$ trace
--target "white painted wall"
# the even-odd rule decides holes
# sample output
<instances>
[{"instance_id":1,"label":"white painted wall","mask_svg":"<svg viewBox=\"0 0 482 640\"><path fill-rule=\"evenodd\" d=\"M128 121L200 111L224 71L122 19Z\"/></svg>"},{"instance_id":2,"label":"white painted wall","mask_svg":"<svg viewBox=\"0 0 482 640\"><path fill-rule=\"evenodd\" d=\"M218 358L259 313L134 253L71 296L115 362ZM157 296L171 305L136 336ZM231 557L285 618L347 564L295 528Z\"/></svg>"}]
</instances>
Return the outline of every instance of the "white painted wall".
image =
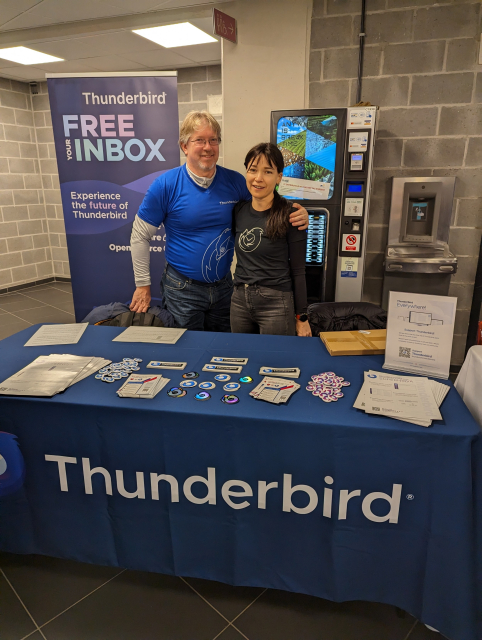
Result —
<instances>
[{"instance_id":1,"label":"white painted wall","mask_svg":"<svg viewBox=\"0 0 482 640\"><path fill-rule=\"evenodd\" d=\"M238 44L222 40L223 110L223 126L224 166L244 173L243 161L247 151L257 143L270 140L270 114L272 110L307 108L308 69L312 0L238 0L219 8L237 19Z\"/></svg>"}]
</instances>

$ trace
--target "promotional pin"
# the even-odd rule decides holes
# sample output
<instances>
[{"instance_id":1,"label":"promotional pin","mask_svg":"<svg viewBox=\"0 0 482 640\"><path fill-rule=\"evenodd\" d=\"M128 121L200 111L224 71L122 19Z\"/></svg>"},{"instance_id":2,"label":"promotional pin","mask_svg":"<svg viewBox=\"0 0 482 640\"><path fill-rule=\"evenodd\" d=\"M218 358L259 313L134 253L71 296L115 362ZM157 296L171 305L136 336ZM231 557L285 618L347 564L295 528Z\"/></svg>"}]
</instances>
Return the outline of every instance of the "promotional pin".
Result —
<instances>
[{"instance_id":1,"label":"promotional pin","mask_svg":"<svg viewBox=\"0 0 482 640\"><path fill-rule=\"evenodd\" d=\"M112 377L108 376L104 376L102 379L102 381L109 383L112 383L116 380Z\"/></svg>"},{"instance_id":2,"label":"promotional pin","mask_svg":"<svg viewBox=\"0 0 482 640\"><path fill-rule=\"evenodd\" d=\"M226 391L235 391L239 390L241 386L239 383L233 383L228 383L223 386L223 389Z\"/></svg>"},{"instance_id":3,"label":"promotional pin","mask_svg":"<svg viewBox=\"0 0 482 640\"><path fill-rule=\"evenodd\" d=\"M170 389L167 393L168 396L173 398L177 398L184 397L187 393L185 390L179 387L175 387Z\"/></svg>"},{"instance_id":4,"label":"promotional pin","mask_svg":"<svg viewBox=\"0 0 482 640\"><path fill-rule=\"evenodd\" d=\"M253 382L253 378L249 376L246 376L239 378L239 382L244 383L251 383Z\"/></svg>"},{"instance_id":5,"label":"promotional pin","mask_svg":"<svg viewBox=\"0 0 482 640\"><path fill-rule=\"evenodd\" d=\"M182 375L183 378L186 379L190 379L197 378L199 377L199 373L192 371L191 372L187 372Z\"/></svg>"},{"instance_id":6,"label":"promotional pin","mask_svg":"<svg viewBox=\"0 0 482 640\"><path fill-rule=\"evenodd\" d=\"M185 380L181 382L179 386L183 388L189 388L197 386L197 382L194 380Z\"/></svg>"},{"instance_id":7,"label":"promotional pin","mask_svg":"<svg viewBox=\"0 0 482 640\"><path fill-rule=\"evenodd\" d=\"M214 379L221 382L226 382L230 380L231 378L231 376L227 374L219 374L215 376Z\"/></svg>"},{"instance_id":8,"label":"promotional pin","mask_svg":"<svg viewBox=\"0 0 482 640\"><path fill-rule=\"evenodd\" d=\"M221 399L221 401L227 404L235 404L239 402L239 398L237 396L227 394L229 395L224 395Z\"/></svg>"},{"instance_id":9,"label":"promotional pin","mask_svg":"<svg viewBox=\"0 0 482 640\"><path fill-rule=\"evenodd\" d=\"M211 390L215 388L215 383L211 382L201 382L203 383L199 383L199 388L205 390Z\"/></svg>"},{"instance_id":10,"label":"promotional pin","mask_svg":"<svg viewBox=\"0 0 482 640\"><path fill-rule=\"evenodd\" d=\"M212 397L211 396L208 392L204 391L198 393L194 396L195 400L204 401L208 400Z\"/></svg>"},{"instance_id":11,"label":"promotional pin","mask_svg":"<svg viewBox=\"0 0 482 640\"><path fill-rule=\"evenodd\" d=\"M95 375L95 379L102 379L103 377L103 373L106 373L104 372L102 373L100 373Z\"/></svg>"}]
</instances>

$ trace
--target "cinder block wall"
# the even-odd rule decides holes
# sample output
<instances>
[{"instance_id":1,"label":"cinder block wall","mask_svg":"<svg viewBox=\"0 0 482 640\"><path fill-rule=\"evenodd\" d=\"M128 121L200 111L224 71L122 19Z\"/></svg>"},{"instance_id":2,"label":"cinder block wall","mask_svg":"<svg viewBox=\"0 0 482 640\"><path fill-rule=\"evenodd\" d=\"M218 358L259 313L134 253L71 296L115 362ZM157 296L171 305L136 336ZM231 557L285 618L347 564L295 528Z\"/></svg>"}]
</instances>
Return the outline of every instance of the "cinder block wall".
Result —
<instances>
[{"instance_id":1,"label":"cinder block wall","mask_svg":"<svg viewBox=\"0 0 482 640\"><path fill-rule=\"evenodd\" d=\"M459 298L451 363L462 363L482 226L482 68L477 64L481 9L479 1L367 0L366 41L362 100L380 106L379 121L375 153L375 178L370 209L364 299L380 304L383 279L383 256L387 241L390 200L390 177L395 176L457 176L449 246L459 259L459 272L452 278L450 294ZM361 0L314 0L311 26L310 79L310 107L340 107L355 104Z\"/></svg>"},{"instance_id":2,"label":"cinder block wall","mask_svg":"<svg viewBox=\"0 0 482 640\"><path fill-rule=\"evenodd\" d=\"M208 95L222 95L221 65L214 65L212 66L185 68L178 70L178 88L179 116L180 124L188 113L193 110L208 110ZM219 164L223 165L222 148L221 144ZM181 151L181 164L185 164L185 155ZM222 127L222 117L216 116L216 118Z\"/></svg>"},{"instance_id":3,"label":"cinder block wall","mask_svg":"<svg viewBox=\"0 0 482 640\"><path fill-rule=\"evenodd\" d=\"M25 282L33 282L53 276L53 270L42 179L39 163L39 154L29 84L0 78L0 290Z\"/></svg>"},{"instance_id":4,"label":"cinder block wall","mask_svg":"<svg viewBox=\"0 0 482 640\"><path fill-rule=\"evenodd\" d=\"M40 168L45 202L45 212L52 257L52 272L55 277L70 277L70 272L60 189L49 101L47 83L43 82L38 85L38 94L32 96L32 102Z\"/></svg>"},{"instance_id":5,"label":"cinder block wall","mask_svg":"<svg viewBox=\"0 0 482 640\"><path fill-rule=\"evenodd\" d=\"M46 82L39 83L37 88L38 94L31 94L29 84L6 79L0 77L0 291L18 285L35 282L50 277L70 277L70 272L64 222L47 86ZM222 93L220 65L179 69L178 76L179 116L181 121L191 109L207 109L207 95L218 95Z\"/></svg>"}]
</instances>

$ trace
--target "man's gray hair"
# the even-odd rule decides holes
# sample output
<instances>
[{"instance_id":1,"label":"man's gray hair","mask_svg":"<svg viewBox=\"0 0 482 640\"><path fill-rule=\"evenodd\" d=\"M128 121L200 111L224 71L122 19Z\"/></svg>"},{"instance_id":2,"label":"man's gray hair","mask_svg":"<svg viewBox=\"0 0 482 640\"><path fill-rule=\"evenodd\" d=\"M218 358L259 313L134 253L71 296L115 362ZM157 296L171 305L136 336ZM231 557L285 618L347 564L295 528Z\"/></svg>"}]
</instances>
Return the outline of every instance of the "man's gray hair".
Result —
<instances>
[{"instance_id":1,"label":"man's gray hair","mask_svg":"<svg viewBox=\"0 0 482 640\"><path fill-rule=\"evenodd\" d=\"M192 111L188 113L181 125L180 131L179 144L187 144L192 134L200 129L204 126L208 126L212 128L221 143L221 129L217 120L207 111L203 110L204 111Z\"/></svg>"}]
</instances>

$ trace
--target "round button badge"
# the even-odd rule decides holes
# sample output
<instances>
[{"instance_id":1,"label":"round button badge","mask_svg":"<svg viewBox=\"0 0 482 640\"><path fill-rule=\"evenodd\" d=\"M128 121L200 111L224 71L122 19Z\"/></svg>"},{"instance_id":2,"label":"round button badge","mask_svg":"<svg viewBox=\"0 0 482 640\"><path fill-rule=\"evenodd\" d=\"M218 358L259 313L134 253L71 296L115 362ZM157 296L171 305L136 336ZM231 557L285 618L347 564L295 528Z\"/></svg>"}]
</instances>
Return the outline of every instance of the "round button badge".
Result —
<instances>
[{"instance_id":1,"label":"round button badge","mask_svg":"<svg viewBox=\"0 0 482 640\"><path fill-rule=\"evenodd\" d=\"M183 378L186 379L192 379L197 378L199 377L199 373L192 371L191 372L187 372L182 375Z\"/></svg>"},{"instance_id":2,"label":"round button badge","mask_svg":"<svg viewBox=\"0 0 482 640\"><path fill-rule=\"evenodd\" d=\"M220 382L226 382L230 380L231 378L231 376L227 374L219 374L215 376L214 379Z\"/></svg>"},{"instance_id":3,"label":"round button badge","mask_svg":"<svg viewBox=\"0 0 482 640\"><path fill-rule=\"evenodd\" d=\"M209 382L203 382L199 383L199 388L205 390L211 390L215 388L215 383L211 382L207 381Z\"/></svg>"},{"instance_id":4,"label":"round button badge","mask_svg":"<svg viewBox=\"0 0 482 640\"><path fill-rule=\"evenodd\" d=\"M183 388L191 388L197 386L197 382L194 380L185 380L181 382L179 386Z\"/></svg>"},{"instance_id":5,"label":"round button badge","mask_svg":"<svg viewBox=\"0 0 482 640\"><path fill-rule=\"evenodd\" d=\"M226 394L228 395L224 395L221 399L222 402L226 404L235 404L239 402L239 398L235 395L234 395Z\"/></svg>"},{"instance_id":6,"label":"round button badge","mask_svg":"<svg viewBox=\"0 0 482 640\"><path fill-rule=\"evenodd\" d=\"M239 382L244 383L251 383L253 382L253 378L249 376L246 376L239 378Z\"/></svg>"},{"instance_id":7,"label":"round button badge","mask_svg":"<svg viewBox=\"0 0 482 640\"><path fill-rule=\"evenodd\" d=\"M184 397L187 393L185 390L179 387L172 387L167 393L168 396L173 398L177 398Z\"/></svg>"},{"instance_id":8,"label":"round button badge","mask_svg":"<svg viewBox=\"0 0 482 640\"><path fill-rule=\"evenodd\" d=\"M234 383L228 383L223 386L223 389L226 391L236 391L240 389L241 385L238 383L232 382Z\"/></svg>"},{"instance_id":9,"label":"round button badge","mask_svg":"<svg viewBox=\"0 0 482 640\"><path fill-rule=\"evenodd\" d=\"M204 391L198 393L193 397L197 400L202 401L210 400L211 396L208 392Z\"/></svg>"}]
</instances>

